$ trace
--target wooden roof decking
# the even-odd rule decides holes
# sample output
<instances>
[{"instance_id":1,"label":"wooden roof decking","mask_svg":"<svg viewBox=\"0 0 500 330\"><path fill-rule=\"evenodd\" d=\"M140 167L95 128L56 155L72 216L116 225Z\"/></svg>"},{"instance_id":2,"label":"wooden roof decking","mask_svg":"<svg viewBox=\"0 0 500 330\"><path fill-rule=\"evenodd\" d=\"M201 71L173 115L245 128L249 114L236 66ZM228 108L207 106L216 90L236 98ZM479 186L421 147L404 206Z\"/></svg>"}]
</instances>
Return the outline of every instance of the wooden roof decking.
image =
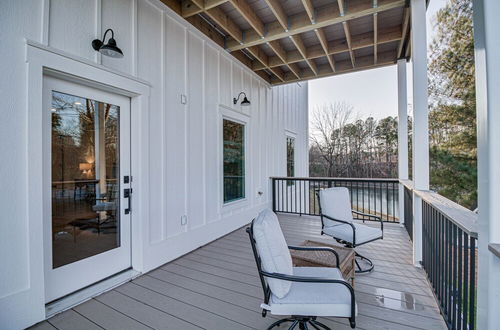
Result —
<instances>
[{"instance_id":1,"label":"wooden roof decking","mask_svg":"<svg viewBox=\"0 0 500 330\"><path fill-rule=\"evenodd\" d=\"M410 8L407 0L161 0L171 8L267 81L273 85L299 81L379 67L394 64L398 58L409 57Z\"/></svg>"},{"instance_id":2,"label":"wooden roof decking","mask_svg":"<svg viewBox=\"0 0 500 330\"><path fill-rule=\"evenodd\" d=\"M138 278L53 317L33 327L35 329L206 329L265 329L279 317L270 315L263 319L261 315L262 291L247 234L242 228ZM397 224L386 223L384 227L384 239L357 248L359 252L374 260L375 270L370 274L356 275L355 283L356 299L358 306L357 329L390 329L397 330L424 329L446 329L423 270L412 266L411 243L405 229ZM318 217L279 215L281 225L288 243L296 245L307 239L324 241L331 244L333 240L320 235L320 222ZM334 329L350 330L346 319L328 317L319 319Z\"/></svg>"}]
</instances>

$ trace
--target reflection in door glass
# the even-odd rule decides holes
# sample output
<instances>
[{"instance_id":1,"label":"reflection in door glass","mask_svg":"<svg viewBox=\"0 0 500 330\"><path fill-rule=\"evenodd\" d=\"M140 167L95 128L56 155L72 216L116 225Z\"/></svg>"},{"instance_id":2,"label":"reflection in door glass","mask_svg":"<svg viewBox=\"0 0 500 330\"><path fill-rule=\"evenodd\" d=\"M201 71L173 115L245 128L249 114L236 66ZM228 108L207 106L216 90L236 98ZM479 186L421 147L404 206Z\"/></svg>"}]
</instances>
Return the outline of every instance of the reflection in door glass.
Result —
<instances>
[{"instance_id":1,"label":"reflection in door glass","mask_svg":"<svg viewBox=\"0 0 500 330\"><path fill-rule=\"evenodd\" d=\"M51 150L52 200L52 247L53 269L112 249L119 246L119 164L119 107L114 105L53 91L51 108L52 122Z\"/></svg>"}]
</instances>

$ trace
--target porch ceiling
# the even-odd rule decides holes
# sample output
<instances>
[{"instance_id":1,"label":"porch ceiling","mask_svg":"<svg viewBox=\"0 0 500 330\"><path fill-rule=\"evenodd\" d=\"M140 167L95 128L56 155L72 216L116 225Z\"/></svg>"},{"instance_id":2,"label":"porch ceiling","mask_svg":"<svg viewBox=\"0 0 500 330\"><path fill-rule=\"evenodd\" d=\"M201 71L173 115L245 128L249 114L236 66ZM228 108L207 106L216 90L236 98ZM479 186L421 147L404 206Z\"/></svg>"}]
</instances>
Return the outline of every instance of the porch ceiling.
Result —
<instances>
[{"instance_id":1,"label":"porch ceiling","mask_svg":"<svg viewBox=\"0 0 500 330\"><path fill-rule=\"evenodd\" d=\"M395 63L397 59L409 56L410 10L407 0L215 0L160 0L167 5L268 82L275 85L334 75L384 66Z\"/></svg>"}]
</instances>

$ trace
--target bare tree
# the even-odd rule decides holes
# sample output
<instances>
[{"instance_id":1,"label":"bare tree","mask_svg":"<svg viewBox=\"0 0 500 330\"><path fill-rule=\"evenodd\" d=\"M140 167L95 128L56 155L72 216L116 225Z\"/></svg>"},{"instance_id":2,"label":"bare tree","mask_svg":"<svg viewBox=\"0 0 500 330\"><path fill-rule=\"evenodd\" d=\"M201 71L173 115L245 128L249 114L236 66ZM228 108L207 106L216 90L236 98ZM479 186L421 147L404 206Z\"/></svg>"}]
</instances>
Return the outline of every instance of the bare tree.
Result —
<instances>
[{"instance_id":1,"label":"bare tree","mask_svg":"<svg viewBox=\"0 0 500 330\"><path fill-rule=\"evenodd\" d=\"M335 103L315 108L311 115L311 127L310 172L312 176L345 177L397 177L397 119L391 116L377 121L371 117L360 119L354 113L352 106L344 102Z\"/></svg>"},{"instance_id":2,"label":"bare tree","mask_svg":"<svg viewBox=\"0 0 500 330\"><path fill-rule=\"evenodd\" d=\"M311 133L311 144L315 146L326 163L328 167L327 172L327 176L333 176L334 173L343 172L342 164L341 157L346 146L343 140L345 126L351 119L353 115L353 107L345 102L337 102L335 103L321 106L314 109L312 114Z\"/></svg>"}]
</instances>

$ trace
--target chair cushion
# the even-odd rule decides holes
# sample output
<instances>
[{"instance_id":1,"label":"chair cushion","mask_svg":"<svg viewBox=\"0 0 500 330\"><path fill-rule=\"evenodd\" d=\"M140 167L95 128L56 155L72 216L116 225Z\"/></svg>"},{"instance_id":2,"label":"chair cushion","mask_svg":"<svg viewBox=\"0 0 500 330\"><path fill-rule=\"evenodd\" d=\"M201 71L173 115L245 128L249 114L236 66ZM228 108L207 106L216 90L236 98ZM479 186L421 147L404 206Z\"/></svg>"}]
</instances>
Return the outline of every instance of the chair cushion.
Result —
<instances>
[{"instance_id":1,"label":"chair cushion","mask_svg":"<svg viewBox=\"0 0 500 330\"><path fill-rule=\"evenodd\" d=\"M335 219L352 222L353 221L349 191L346 187L334 187L333 188L323 189L319 192L320 197L321 211L323 215L326 215ZM333 221L323 217L325 227L334 226L340 223Z\"/></svg>"},{"instance_id":2,"label":"chair cushion","mask_svg":"<svg viewBox=\"0 0 500 330\"><path fill-rule=\"evenodd\" d=\"M272 294L269 305L271 313L277 315L296 315L319 316L346 317L351 317L351 296L347 287L341 284L331 283L312 283L292 282L291 289L287 296L280 298ZM314 267L293 267L294 275L300 276L315 277L334 279L343 279L340 271L336 268Z\"/></svg>"},{"instance_id":3,"label":"chair cushion","mask_svg":"<svg viewBox=\"0 0 500 330\"><path fill-rule=\"evenodd\" d=\"M351 225L345 224L337 225L323 228L323 233L327 235L331 236L336 239L340 239L347 242L354 244L359 245L377 238L381 238L383 236L382 229L355 223L353 224L356 229L356 233L355 242L353 242L353 231Z\"/></svg>"},{"instance_id":4,"label":"chair cushion","mask_svg":"<svg viewBox=\"0 0 500 330\"><path fill-rule=\"evenodd\" d=\"M270 273L280 273L289 275L293 275L293 268L292 259L286 242L281 229L277 216L270 209L264 209L253 222L253 233L259 255L261 259L263 270ZM265 278L270 287L272 293L277 297L281 298L286 296L289 291L292 282L269 278Z\"/></svg>"}]
</instances>

